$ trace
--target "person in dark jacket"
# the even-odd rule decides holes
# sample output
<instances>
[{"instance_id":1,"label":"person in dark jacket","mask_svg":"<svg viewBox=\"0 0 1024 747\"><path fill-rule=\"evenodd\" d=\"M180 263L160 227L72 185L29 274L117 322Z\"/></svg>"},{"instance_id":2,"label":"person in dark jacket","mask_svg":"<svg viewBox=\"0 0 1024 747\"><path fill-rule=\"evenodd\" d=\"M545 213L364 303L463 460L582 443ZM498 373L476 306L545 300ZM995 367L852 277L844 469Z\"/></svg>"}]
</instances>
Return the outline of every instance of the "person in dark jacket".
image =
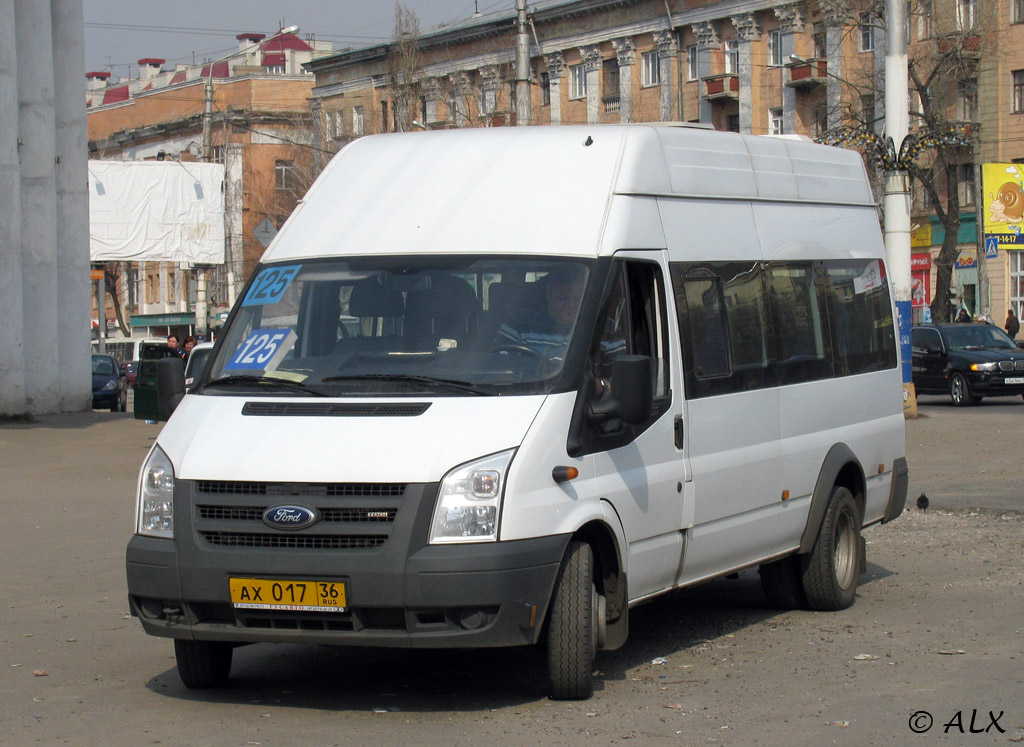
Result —
<instances>
[{"instance_id":1,"label":"person in dark jacket","mask_svg":"<svg viewBox=\"0 0 1024 747\"><path fill-rule=\"evenodd\" d=\"M1005 324L1005 329L1008 335L1012 338L1016 338L1017 335L1020 329L1019 321L1012 308L1008 312Z\"/></svg>"}]
</instances>

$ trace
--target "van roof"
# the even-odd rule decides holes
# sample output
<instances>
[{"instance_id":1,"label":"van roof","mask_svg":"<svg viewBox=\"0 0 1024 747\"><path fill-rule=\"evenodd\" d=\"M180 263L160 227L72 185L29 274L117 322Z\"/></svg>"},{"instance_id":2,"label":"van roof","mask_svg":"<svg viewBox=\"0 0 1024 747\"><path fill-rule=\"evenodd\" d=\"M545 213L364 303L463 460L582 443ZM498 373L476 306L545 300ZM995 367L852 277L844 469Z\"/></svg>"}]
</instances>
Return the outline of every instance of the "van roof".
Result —
<instances>
[{"instance_id":1,"label":"van roof","mask_svg":"<svg viewBox=\"0 0 1024 747\"><path fill-rule=\"evenodd\" d=\"M744 135L690 127L638 124L489 128L415 132L363 137L337 153L265 253L264 261L358 254L451 253L529 253L595 255L602 253L602 237L611 205L617 194L696 199L808 202L875 207L860 154L799 139Z\"/></svg>"}]
</instances>

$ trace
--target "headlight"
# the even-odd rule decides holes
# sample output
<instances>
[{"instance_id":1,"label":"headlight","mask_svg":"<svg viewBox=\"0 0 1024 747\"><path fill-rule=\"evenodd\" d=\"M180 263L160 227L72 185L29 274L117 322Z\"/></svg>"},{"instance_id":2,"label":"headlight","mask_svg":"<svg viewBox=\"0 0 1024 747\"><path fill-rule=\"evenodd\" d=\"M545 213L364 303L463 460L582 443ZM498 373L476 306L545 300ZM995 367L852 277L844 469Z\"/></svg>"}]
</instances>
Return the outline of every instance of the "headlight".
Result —
<instances>
[{"instance_id":1,"label":"headlight","mask_svg":"<svg viewBox=\"0 0 1024 747\"><path fill-rule=\"evenodd\" d=\"M174 470L170 460L159 446L155 446L142 468L138 502L138 534L158 537L169 538L173 537L173 504Z\"/></svg>"},{"instance_id":2,"label":"headlight","mask_svg":"<svg viewBox=\"0 0 1024 747\"><path fill-rule=\"evenodd\" d=\"M103 390L113 390L117 389L117 382L113 379L109 379L103 387Z\"/></svg>"},{"instance_id":3,"label":"headlight","mask_svg":"<svg viewBox=\"0 0 1024 747\"><path fill-rule=\"evenodd\" d=\"M430 543L443 543L496 541L504 483L514 450L509 450L459 466L447 474L441 482L430 533Z\"/></svg>"},{"instance_id":4,"label":"headlight","mask_svg":"<svg viewBox=\"0 0 1024 747\"><path fill-rule=\"evenodd\" d=\"M973 371L992 372L997 370L997 364L993 362L989 362L987 363L972 363L970 366L970 370Z\"/></svg>"}]
</instances>

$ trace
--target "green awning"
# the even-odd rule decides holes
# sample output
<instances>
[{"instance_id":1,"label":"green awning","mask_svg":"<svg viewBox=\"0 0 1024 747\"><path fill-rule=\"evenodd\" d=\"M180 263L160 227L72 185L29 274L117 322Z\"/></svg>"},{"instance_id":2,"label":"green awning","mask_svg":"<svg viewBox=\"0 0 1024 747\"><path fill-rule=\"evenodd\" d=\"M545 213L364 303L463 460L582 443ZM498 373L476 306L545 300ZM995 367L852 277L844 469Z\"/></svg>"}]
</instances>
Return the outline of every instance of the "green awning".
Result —
<instances>
[{"instance_id":1,"label":"green awning","mask_svg":"<svg viewBox=\"0 0 1024 747\"><path fill-rule=\"evenodd\" d=\"M175 325L195 325L195 313L168 313L166 314L138 314L131 317L130 324L133 326L152 326Z\"/></svg>"}]
</instances>

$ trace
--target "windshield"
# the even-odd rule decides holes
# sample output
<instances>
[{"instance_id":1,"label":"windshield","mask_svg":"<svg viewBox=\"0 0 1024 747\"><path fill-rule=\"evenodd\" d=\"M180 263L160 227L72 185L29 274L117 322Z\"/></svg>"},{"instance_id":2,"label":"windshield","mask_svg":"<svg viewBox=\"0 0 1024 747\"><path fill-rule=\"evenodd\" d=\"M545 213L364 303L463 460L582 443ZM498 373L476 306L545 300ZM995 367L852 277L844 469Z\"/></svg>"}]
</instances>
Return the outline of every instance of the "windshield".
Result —
<instances>
[{"instance_id":1,"label":"windshield","mask_svg":"<svg viewBox=\"0 0 1024 747\"><path fill-rule=\"evenodd\" d=\"M1000 329L991 325L952 326L945 329L945 334L951 349L1016 349L1016 344Z\"/></svg>"},{"instance_id":2,"label":"windshield","mask_svg":"<svg viewBox=\"0 0 1024 747\"><path fill-rule=\"evenodd\" d=\"M375 257L265 265L258 269L223 336L223 343L203 378L202 392L221 394L250 394L255 391L276 395L310 396L464 394L536 393L550 391L562 371L591 269L588 263L549 258L447 257Z\"/></svg>"}]
</instances>

